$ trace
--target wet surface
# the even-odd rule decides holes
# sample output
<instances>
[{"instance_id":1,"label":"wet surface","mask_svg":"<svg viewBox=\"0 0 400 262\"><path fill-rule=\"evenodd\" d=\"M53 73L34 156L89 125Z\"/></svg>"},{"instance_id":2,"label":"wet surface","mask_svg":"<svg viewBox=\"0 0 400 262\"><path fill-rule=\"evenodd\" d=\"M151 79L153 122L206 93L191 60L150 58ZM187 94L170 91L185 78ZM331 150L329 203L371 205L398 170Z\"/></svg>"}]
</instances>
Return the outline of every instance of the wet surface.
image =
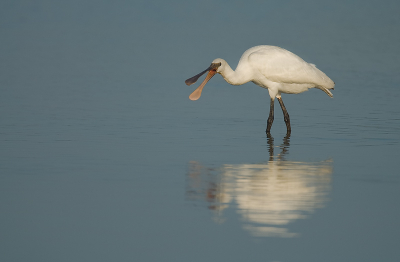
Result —
<instances>
[{"instance_id":1,"label":"wet surface","mask_svg":"<svg viewBox=\"0 0 400 262\"><path fill-rule=\"evenodd\" d=\"M2 36L0 47L0 207L0 260L5 261L350 261L395 261L399 256L400 182L398 154L400 147L399 67L400 53L398 49L398 2L323 3L285 4L278 2L248 4L213 2L213 6L175 2L142 3L46 2L28 3L18 1L0 3L0 32ZM206 68L217 56L223 58L234 68L242 53L248 48L260 44L269 44L284 47L317 66L336 82L333 100L317 88L298 95L282 95L291 120L292 132L289 138L285 137L286 127L277 104L270 138L264 134L270 105L268 92L252 83L231 87L218 74L206 85L199 101L191 101L187 98L199 84L187 87L183 81Z\"/></svg>"}]
</instances>

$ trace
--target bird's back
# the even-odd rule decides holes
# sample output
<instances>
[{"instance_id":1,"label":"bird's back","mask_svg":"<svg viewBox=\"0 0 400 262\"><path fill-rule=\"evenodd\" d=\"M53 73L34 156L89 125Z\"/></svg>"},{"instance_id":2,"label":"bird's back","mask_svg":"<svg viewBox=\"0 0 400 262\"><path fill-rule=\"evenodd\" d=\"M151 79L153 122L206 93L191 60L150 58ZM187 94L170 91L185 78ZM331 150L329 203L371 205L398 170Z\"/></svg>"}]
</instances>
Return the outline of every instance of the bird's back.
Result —
<instances>
[{"instance_id":1,"label":"bird's back","mask_svg":"<svg viewBox=\"0 0 400 262\"><path fill-rule=\"evenodd\" d=\"M303 59L289 51L279 47L263 45L265 46L257 46L249 49L242 54L241 61L245 61L269 80L274 82L288 84L312 84L321 89L331 96L332 94L327 89L333 89L334 83L329 77L314 65L306 62Z\"/></svg>"}]
</instances>

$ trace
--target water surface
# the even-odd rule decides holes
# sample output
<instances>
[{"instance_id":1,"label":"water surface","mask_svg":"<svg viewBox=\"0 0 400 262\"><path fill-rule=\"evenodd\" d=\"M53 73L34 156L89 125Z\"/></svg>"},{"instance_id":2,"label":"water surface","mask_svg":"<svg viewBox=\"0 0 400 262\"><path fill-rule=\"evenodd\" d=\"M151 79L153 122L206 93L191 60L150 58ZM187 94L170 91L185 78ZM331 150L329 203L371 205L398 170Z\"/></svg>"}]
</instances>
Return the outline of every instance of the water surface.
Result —
<instances>
[{"instance_id":1,"label":"water surface","mask_svg":"<svg viewBox=\"0 0 400 262\"><path fill-rule=\"evenodd\" d=\"M400 148L399 65L399 4L395 1L317 2L287 3L275 1L188 3L183 1L130 3L119 1L111 3L89 1L49 2L3 1L0 5L0 120L0 200L1 212L0 260L6 261L395 261L400 255L399 207L400 185L398 153ZM282 115L277 107L271 138L265 135L269 104L268 92L250 83L242 86L230 86L218 75L207 84L199 101L193 102L187 98L196 86L186 87L184 80L203 70L217 57L223 58L234 68L242 53L248 48L260 44L279 45L315 64L336 82L333 100L318 90L282 96L291 118L292 135L287 139Z\"/></svg>"}]
</instances>

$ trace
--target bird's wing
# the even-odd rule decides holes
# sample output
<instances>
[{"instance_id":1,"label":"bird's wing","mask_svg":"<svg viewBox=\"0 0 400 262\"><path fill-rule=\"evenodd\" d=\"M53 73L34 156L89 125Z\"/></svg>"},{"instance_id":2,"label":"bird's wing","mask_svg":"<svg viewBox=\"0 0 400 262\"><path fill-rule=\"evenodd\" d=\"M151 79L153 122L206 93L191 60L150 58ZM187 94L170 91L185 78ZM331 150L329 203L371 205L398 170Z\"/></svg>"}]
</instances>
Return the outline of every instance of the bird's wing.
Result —
<instances>
[{"instance_id":1,"label":"bird's wing","mask_svg":"<svg viewBox=\"0 0 400 262\"><path fill-rule=\"evenodd\" d=\"M333 83L323 72L316 68L316 66L306 62L298 56L284 49L277 47L263 48L253 52L248 57L248 62L254 69L259 71L262 75L271 81L281 83L285 83L290 84L294 83L301 84L305 83L314 84L318 86L324 86L330 88L326 84L330 81Z\"/></svg>"}]
</instances>

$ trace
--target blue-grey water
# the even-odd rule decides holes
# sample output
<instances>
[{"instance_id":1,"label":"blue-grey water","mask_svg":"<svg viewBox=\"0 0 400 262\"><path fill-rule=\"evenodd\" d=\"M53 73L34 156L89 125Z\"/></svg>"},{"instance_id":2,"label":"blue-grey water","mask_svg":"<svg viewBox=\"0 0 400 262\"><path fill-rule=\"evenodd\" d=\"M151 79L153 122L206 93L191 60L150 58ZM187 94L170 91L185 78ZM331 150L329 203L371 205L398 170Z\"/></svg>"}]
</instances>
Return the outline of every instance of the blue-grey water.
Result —
<instances>
[{"instance_id":1,"label":"blue-grey water","mask_svg":"<svg viewBox=\"0 0 400 262\"><path fill-rule=\"evenodd\" d=\"M268 261L272 262L311 261L398 261L400 254L400 104L400 50L400 3L396 1L199 1L195 3L184 1L16 1L0 2L0 261ZM276 45L288 49L317 66L336 82L333 100L317 88L298 95L282 95L291 118L292 136L285 138L286 128L278 104L270 138L264 135L269 108L268 91L250 83L240 86L230 86L218 74L207 84L199 101L189 101L188 96L198 85L187 87L184 80L202 71L216 58L222 57L234 68L244 50L259 44Z\"/></svg>"}]
</instances>

